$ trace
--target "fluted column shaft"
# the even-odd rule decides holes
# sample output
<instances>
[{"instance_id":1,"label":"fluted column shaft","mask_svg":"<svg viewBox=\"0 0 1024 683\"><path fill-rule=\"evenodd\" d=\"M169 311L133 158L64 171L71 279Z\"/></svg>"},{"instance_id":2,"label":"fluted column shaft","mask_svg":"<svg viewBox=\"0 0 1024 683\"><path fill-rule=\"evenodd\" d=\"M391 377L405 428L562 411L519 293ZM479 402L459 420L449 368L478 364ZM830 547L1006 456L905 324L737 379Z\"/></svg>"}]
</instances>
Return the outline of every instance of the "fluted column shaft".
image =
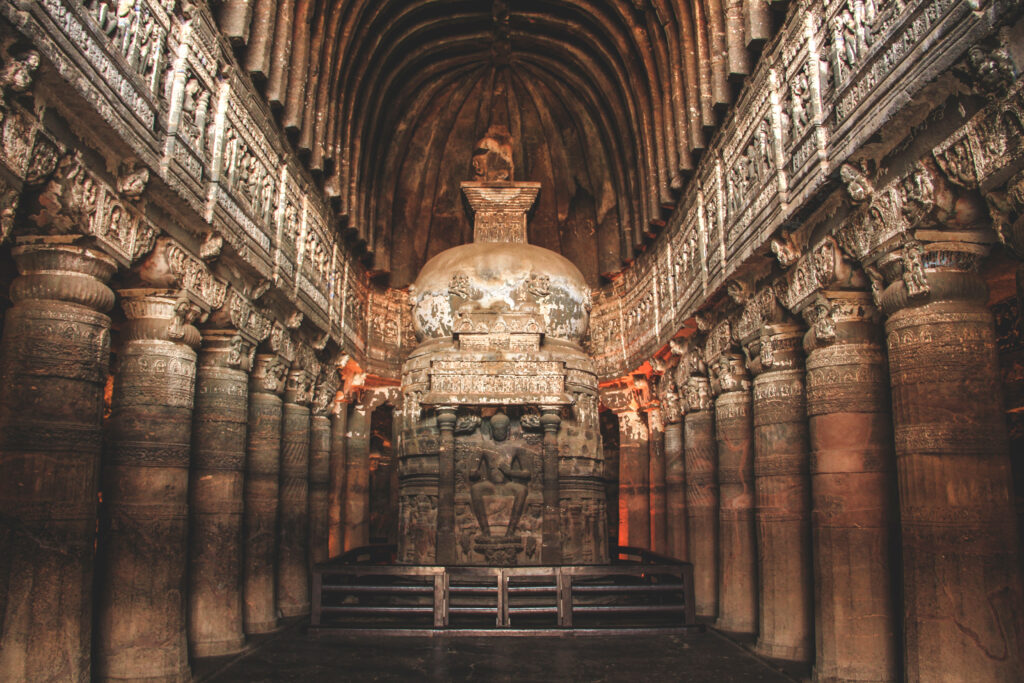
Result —
<instances>
[{"instance_id":1,"label":"fluted column shaft","mask_svg":"<svg viewBox=\"0 0 1024 683\"><path fill-rule=\"evenodd\" d=\"M894 523L895 490L889 386L881 329L872 319L875 314L869 294L857 292L826 292L827 319L819 319L805 337L806 361L806 394L811 452L812 519L815 589L815 681L893 681L898 679L897 627L892 580L894 565L890 529Z\"/></svg>"},{"instance_id":2,"label":"fluted column shaft","mask_svg":"<svg viewBox=\"0 0 1024 683\"><path fill-rule=\"evenodd\" d=\"M369 412L367 406L361 404L354 407L348 421L348 439L346 471L345 522L345 551L369 544L369 431L370 427ZM438 539L440 551L441 520L439 519ZM454 517L452 523L452 538L454 538ZM454 544L452 550L452 562L454 559Z\"/></svg>"},{"instance_id":3,"label":"fluted column shaft","mask_svg":"<svg viewBox=\"0 0 1024 683\"><path fill-rule=\"evenodd\" d=\"M977 245L950 242L920 247L903 259L903 278L897 276L881 296L886 325L903 549L905 673L908 680L1021 680L1022 620L1021 579L1015 517L1012 502L1007 432L1000 393L993 318L986 306L987 288L974 270L981 249ZM888 274L900 265L897 261L880 265Z\"/></svg>"},{"instance_id":4,"label":"fluted column shaft","mask_svg":"<svg viewBox=\"0 0 1024 683\"><path fill-rule=\"evenodd\" d=\"M755 519L753 415L749 380L744 373L743 378L716 398L715 419L720 502L719 517L719 552L720 573L719 617L715 627L729 632L751 634L757 632L757 557ZM742 368L742 356L733 353L725 362L734 361L732 366Z\"/></svg>"},{"instance_id":5,"label":"fluted column shaft","mask_svg":"<svg viewBox=\"0 0 1024 683\"><path fill-rule=\"evenodd\" d=\"M664 440L665 430L660 407L652 406L647 409L649 433L649 499L651 532L650 549L657 553L664 554L668 553L667 536L666 476L665 444Z\"/></svg>"},{"instance_id":6,"label":"fluted column shaft","mask_svg":"<svg viewBox=\"0 0 1024 683\"><path fill-rule=\"evenodd\" d=\"M248 372L239 365L248 366L248 353L239 354L234 348L237 331L204 332L204 344L199 355L193 433L193 453L189 486L190 510L188 608L190 650L195 657L221 655L239 651L244 645L242 596L242 544L243 494L248 412Z\"/></svg>"},{"instance_id":7,"label":"fluted column shaft","mask_svg":"<svg viewBox=\"0 0 1024 683\"><path fill-rule=\"evenodd\" d=\"M277 628L276 589L277 521L278 517L282 416L282 400L279 394L283 391L287 363L275 354L260 354L255 357L254 368L250 377L249 412L244 493L244 560L243 575L244 597L244 629L247 634L267 633Z\"/></svg>"},{"instance_id":8,"label":"fluted column shaft","mask_svg":"<svg viewBox=\"0 0 1024 683\"><path fill-rule=\"evenodd\" d=\"M314 565L326 561L328 557L328 501L331 443L331 422L328 416L317 411L311 418L310 458L309 475L310 564Z\"/></svg>"},{"instance_id":9,"label":"fluted column shaft","mask_svg":"<svg viewBox=\"0 0 1024 683\"><path fill-rule=\"evenodd\" d=\"M667 551L668 555L683 560L689 558L688 543L685 466L683 440L683 425L681 419L665 425L664 438L666 492L666 517Z\"/></svg>"},{"instance_id":10,"label":"fluted column shaft","mask_svg":"<svg viewBox=\"0 0 1024 683\"><path fill-rule=\"evenodd\" d=\"M755 476L759 590L757 651L765 656L794 661L809 661L812 656L813 636L813 587L811 554L809 453L802 353L800 349L802 332L796 325L770 324L762 329L759 345L752 349L750 356L756 358L753 397L755 445Z\"/></svg>"},{"instance_id":11,"label":"fluted column shaft","mask_svg":"<svg viewBox=\"0 0 1024 683\"><path fill-rule=\"evenodd\" d=\"M619 545L649 549L651 537L650 527L649 478L649 453L647 425L637 410L633 409L618 411L619 428Z\"/></svg>"},{"instance_id":12,"label":"fluted column shaft","mask_svg":"<svg viewBox=\"0 0 1024 683\"><path fill-rule=\"evenodd\" d=\"M688 395L700 397L692 401L688 398L688 406L684 421L685 468L686 474L686 503L688 519L688 559L694 566L696 613L703 618L715 618L718 613L718 532L719 500L716 447L714 431L714 413L711 408L708 381L705 377L691 377L688 381Z\"/></svg>"},{"instance_id":13,"label":"fluted column shaft","mask_svg":"<svg viewBox=\"0 0 1024 683\"><path fill-rule=\"evenodd\" d=\"M0 349L0 515L3 519L0 536L0 679L89 681L92 616L92 585L103 392L108 373L111 321L105 313L114 305L114 294L106 285L117 264L105 254L47 238L38 238L13 250L19 273L9 289L13 307L6 312Z\"/></svg>"},{"instance_id":14,"label":"fluted column shaft","mask_svg":"<svg viewBox=\"0 0 1024 683\"><path fill-rule=\"evenodd\" d=\"M344 551L344 521L347 463L348 403L340 393L335 401L331 415L331 431L329 477L329 557L336 557Z\"/></svg>"},{"instance_id":15,"label":"fluted column shaft","mask_svg":"<svg viewBox=\"0 0 1024 683\"><path fill-rule=\"evenodd\" d=\"M190 679L186 632L188 488L196 366L195 347L201 342L198 330L190 324L199 310L191 308L185 294L152 290L121 290L122 304L129 322L122 329L123 346L119 354L102 480L103 501L100 530L100 559L95 678L102 680L136 680L185 681Z\"/></svg>"},{"instance_id":16,"label":"fluted column shaft","mask_svg":"<svg viewBox=\"0 0 1024 683\"><path fill-rule=\"evenodd\" d=\"M288 377L283 404L277 570L277 605L279 614L286 618L308 614L310 606L308 552L309 546L309 482L311 413L309 407L312 379L305 368L293 368Z\"/></svg>"}]
</instances>

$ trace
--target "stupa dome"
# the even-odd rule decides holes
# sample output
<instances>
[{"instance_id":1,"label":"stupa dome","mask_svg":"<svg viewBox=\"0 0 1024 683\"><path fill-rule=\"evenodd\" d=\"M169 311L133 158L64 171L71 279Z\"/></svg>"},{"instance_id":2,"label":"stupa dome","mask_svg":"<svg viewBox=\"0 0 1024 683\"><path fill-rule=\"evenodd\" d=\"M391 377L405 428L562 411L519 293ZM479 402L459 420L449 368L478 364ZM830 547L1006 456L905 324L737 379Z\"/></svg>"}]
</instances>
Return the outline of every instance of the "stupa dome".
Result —
<instances>
[{"instance_id":1,"label":"stupa dome","mask_svg":"<svg viewBox=\"0 0 1024 683\"><path fill-rule=\"evenodd\" d=\"M418 339L452 336L454 319L462 312L488 311L518 313L538 313L542 317L546 336L578 343L586 332L590 307L590 289L579 269L566 258L550 250L526 243L494 242L476 242L445 250L428 261L421 270L411 290L414 326Z\"/></svg>"}]
</instances>

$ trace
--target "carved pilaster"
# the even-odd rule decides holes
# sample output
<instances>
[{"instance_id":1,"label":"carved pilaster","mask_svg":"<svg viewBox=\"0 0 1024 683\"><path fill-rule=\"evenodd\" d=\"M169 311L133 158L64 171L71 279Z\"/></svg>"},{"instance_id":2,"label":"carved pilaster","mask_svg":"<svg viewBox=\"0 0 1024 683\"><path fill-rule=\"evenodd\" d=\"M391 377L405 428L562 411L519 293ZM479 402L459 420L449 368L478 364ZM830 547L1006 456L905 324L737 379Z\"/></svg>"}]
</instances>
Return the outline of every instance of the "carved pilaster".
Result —
<instances>
[{"instance_id":1,"label":"carved pilaster","mask_svg":"<svg viewBox=\"0 0 1024 683\"><path fill-rule=\"evenodd\" d=\"M558 432L561 421L560 407L542 407L541 411L540 422L544 432L543 443L543 499L544 503L542 523L542 549L541 560L544 565L559 565L562 559L559 502Z\"/></svg>"},{"instance_id":2,"label":"carved pilaster","mask_svg":"<svg viewBox=\"0 0 1024 683\"><path fill-rule=\"evenodd\" d=\"M191 324L200 316L200 309L184 291L136 289L119 291L127 321L122 330L123 346L118 356L106 458L103 470L99 594L96 674L101 678L187 678L189 674L186 622L187 518L189 469L196 372L196 348L200 342L200 332Z\"/></svg>"},{"instance_id":3,"label":"carved pilaster","mask_svg":"<svg viewBox=\"0 0 1024 683\"><path fill-rule=\"evenodd\" d=\"M117 268L115 262L103 253L50 238L23 241L13 252L19 274L9 289L13 305L6 313L0 345L0 515L4 519L0 552L0 593L4 593L0 650L0 678L7 680L90 680L93 556L101 438L103 391L108 372L111 321L105 313L113 306L114 294L105 284Z\"/></svg>"}]
</instances>

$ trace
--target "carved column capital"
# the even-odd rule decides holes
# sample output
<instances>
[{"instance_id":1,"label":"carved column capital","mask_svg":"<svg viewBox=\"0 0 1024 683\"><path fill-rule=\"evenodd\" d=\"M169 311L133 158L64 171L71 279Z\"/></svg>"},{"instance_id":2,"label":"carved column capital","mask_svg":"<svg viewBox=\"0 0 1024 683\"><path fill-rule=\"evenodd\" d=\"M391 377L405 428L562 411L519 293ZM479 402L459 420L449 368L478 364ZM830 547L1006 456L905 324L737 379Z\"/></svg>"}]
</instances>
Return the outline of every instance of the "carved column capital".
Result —
<instances>
[{"instance_id":1,"label":"carved column capital","mask_svg":"<svg viewBox=\"0 0 1024 683\"><path fill-rule=\"evenodd\" d=\"M456 419L457 406L451 405L437 405L435 409L439 429L443 432L453 432L457 418Z\"/></svg>"},{"instance_id":2,"label":"carved column capital","mask_svg":"<svg viewBox=\"0 0 1024 683\"><path fill-rule=\"evenodd\" d=\"M160 289L135 288L118 290L122 307L129 322L123 330L124 341L147 339L169 341L183 344L197 349L201 341L201 334L193 324L203 315L203 310L185 291Z\"/></svg>"},{"instance_id":3,"label":"carved column capital","mask_svg":"<svg viewBox=\"0 0 1024 683\"><path fill-rule=\"evenodd\" d=\"M557 433L561 422L561 408L557 406L541 406L540 409L541 410L540 423L546 433Z\"/></svg>"},{"instance_id":4,"label":"carved column capital","mask_svg":"<svg viewBox=\"0 0 1024 683\"><path fill-rule=\"evenodd\" d=\"M755 377L763 372L795 369L803 366L802 340L805 331L801 325L793 323L773 323L764 325L759 336L749 341L744 347L747 358L747 367Z\"/></svg>"},{"instance_id":5,"label":"carved column capital","mask_svg":"<svg viewBox=\"0 0 1024 683\"><path fill-rule=\"evenodd\" d=\"M285 381L289 366L289 362L277 354L257 354L254 359L251 375L251 391L279 395L283 393L285 386Z\"/></svg>"},{"instance_id":6,"label":"carved column capital","mask_svg":"<svg viewBox=\"0 0 1024 683\"><path fill-rule=\"evenodd\" d=\"M340 377L335 367L331 365L323 365L316 383L312 401L313 414L319 416L326 416L333 410L338 393L338 389L340 382Z\"/></svg>"},{"instance_id":7,"label":"carved column capital","mask_svg":"<svg viewBox=\"0 0 1024 683\"><path fill-rule=\"evenodd\" d=\"M711 392L716 397L724 393L739 391L749 391L751 384L744 357L737 347L732 323L728 318L719 322L711 331L705 345L705 357L707 361Z\"/></svg>"},{"instance_id":8,"label":"carved column capital","mask_svg":"<svg viewBox=\"0 0 1024 683\"><path fill-rule=\"evenodd\" d=\"M102 312L108 312L114 305L114 294L105 284L116 271L117 265L114 260L102 252L73 244L66 238L35 238L18 238L18 245L12 251L20 276L11 284L9 296L14 304L30 299L45 299L77 304Z\"/></svg>"}]
</instances>

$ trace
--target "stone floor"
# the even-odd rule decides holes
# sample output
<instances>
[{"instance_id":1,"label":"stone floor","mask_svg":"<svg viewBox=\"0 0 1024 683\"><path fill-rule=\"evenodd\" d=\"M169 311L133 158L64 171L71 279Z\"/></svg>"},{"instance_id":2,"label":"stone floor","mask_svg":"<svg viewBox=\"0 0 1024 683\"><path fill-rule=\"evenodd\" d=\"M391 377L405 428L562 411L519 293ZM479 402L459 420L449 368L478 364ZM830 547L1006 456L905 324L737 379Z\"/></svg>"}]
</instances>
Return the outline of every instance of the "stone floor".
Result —
<instances>
[{"instance_id":1,"label":"stone floor","mask_svg":"<svg viewBox=\"0 0 1024 683\"><path fill-rule=\"evenodd\" d=\"M794 682L801 678L784 672L713 631L694 636L649 635L616 637L592 636L571 638L549 637L417 637L317 636L305 634L301 625L295 623L287 630L255 640L247 651L234 657L212 658L195 662L193 669L197 683L214 682L262 683L299 681L309 683L324 681L610 681L767 682Z\"/></svg>"}]
</instances>

